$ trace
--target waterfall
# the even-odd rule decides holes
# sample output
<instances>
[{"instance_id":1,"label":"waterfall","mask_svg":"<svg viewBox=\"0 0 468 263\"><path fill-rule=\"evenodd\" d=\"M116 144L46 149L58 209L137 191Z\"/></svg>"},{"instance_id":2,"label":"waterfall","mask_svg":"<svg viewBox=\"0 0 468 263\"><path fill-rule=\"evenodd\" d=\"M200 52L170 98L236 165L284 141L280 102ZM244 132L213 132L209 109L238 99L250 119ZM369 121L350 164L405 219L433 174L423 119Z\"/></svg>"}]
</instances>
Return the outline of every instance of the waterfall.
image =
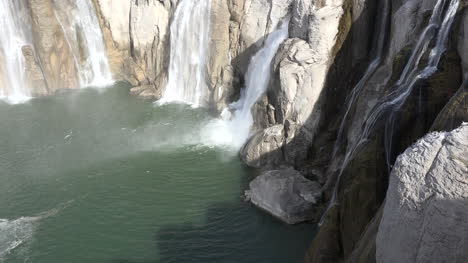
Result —
<instances>
[{"instance_id":1,"label":"waterfall","mask_svg":"<svg viewBox=\"0 0 468 263\"><path fill-rule=\"evenodd\" d=\"M206 78L206 73L207 63L209 56L210 12L211 5L210 0L183 0L178 4L170 30L171 34L171 46L168 82L164 93L161 102L180 102L190 104L195 107L207 105L208 99L208 86Z\"/></svg>"},{"instance_id":2,"label":"waterfall","mask_svg":"<svg viewBox=\"0 0 468 263\"><path fill-rule=\"evenodd\" d=\"M394 115L404 104L411 93L417 81L428 78L437 71L437 67L440 61L442 54L446 51L446 47L448 40L448 35L453 23L460 0L451 0L449 5L446 9L444 16L442 17L446 0L438 0L435 6L430 19L426 27L420 36L416 45L413 49L410 57L398 80L390 93L379 101L371 110L364 123L362 130L356 143L348 147L335 184L331 200L319 224L322 224L330 208L337 204L338 187L340 183L343 172L353 158L355 153L367 142L375 125L386 113L391 114L387 120L385 130L385 146L391 145L391 141L394 125L395 117ZM428 64L422 69L419 68L421 59L426 52L430 43L436 36L436 45L430 50ZM390 149L386 147L387 163Z\"/></svg>"},{"instance_id":3,"label":"waterfall","mask_svg":"<svg viewBox=\"0 0 468 263\"><path fill-rule=\"evenodd\" d=\"M381 63L382 59L385 41L387 24L388 24L388 18L390 13L389 0L383 0L382 3L382 13L381 18L379 22L378 28L378 32L374 54L375 52L374 58L370 63L363 76L357 84L353 89L347 99L347 105L346 110L341 122L338 132L337 138L333 148L332 159L336 157L338 150L342 144L344 135L344 131L351 108L355 105L356 101L364 87L375 72L378 67Z\"/></svg>"},{"instance_id":4,"label":"waterfall","mask_svg":"<svg viewBox=\"0 0 468 263\"><path fill-rule=\"evenodd\" d=\"M0 0L0 86L0 98L3 98L12 103L18 103L29 99L30 94L26 86L25 71L25 59L23 55L22 48L26 45L30 44L29 35L29 29L27 25L27 12L25 3L22 1Z\"/></svg>"},{"instance_id":5,"label":"waterfall","mask_svg":"<svg viewBox=\"0 0 468 263\"><path fill-rule=\"evenodd\" d=\"M94 7L90 0L78 0L69 2L61 0L55 0L55 4L58 9L65 9L60 12L55 12L65 34L67 41L71 49L79 72L80 81L81 86L106 86L113 82L109 64L107 57L102 33ZM72 5L72 9L67 9Z\"/></svg>"},{"instance_id":6,"label":"waterfall","mask_svg":"<svg viewBox=\"0 0 468 263\"><path fill-rule=\"evenodd\" d=\"M422 79L426 79L433 75L436 71L442 55L446 51L448 39L448 35L454 20L459 4L460 0L452 0L448 7L443 21L440 24L440 15L438 15L438 21L429 21L440 26L440 28L436 38L436 45L430 50L429 59L426 66L422 70L418 70L419 61L423 51L420 55L416 66L407 79L402 79L396 84L404 83L408 87L401 92L397 92L394 98L390 102L390 104L393 108L388 119L387 120L385 130L385 149L387 166L390 170L391 165L392 147L393 132L395 123L396 113L401 108L412 91L417 82ZM437 10L441 13L443 9L436 6ZM424 49L424 53L427 49L427 43ZM438 6L439 4L443 1L439 1Z\"/></svg>"},{"instance_id":7,"label":"waterfall","mask_svg":"<svg viewBox=\"0 0 468 263\"><path fill-rule=\"evenodd\" d=\"M266 92L270 79L272 67L272 62L280 46L284 40L288 38L288 29L289 21L283 21L281 26L269 35L265 42L263 47L252 57L246 75L246 85L245 89L241 90L241 95L239 100L231 104L229 109L224 110L222 116L224 119L213 124L214 127L209 127L208 131L212 134L207 137L217 144L226 144L232 146L236 150L240 149L250 136L250 130L254 122L251 110L260 97Z\"/></svg>"}]
</instances>

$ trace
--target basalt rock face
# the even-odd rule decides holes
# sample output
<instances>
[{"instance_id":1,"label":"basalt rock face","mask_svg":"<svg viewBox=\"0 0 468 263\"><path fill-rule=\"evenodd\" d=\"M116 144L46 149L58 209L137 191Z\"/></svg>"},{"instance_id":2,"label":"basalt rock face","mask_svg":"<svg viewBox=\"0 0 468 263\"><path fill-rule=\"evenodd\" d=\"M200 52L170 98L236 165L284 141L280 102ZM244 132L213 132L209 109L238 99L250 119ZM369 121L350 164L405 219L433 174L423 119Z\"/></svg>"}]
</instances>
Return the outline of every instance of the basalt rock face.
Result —
<instances>
[{"instance_id":1,"label":"basalt rock face","mask_svg":"<svg viewBox=\"0 0 468 263\"><path fill-rule=\"evenodd\" d=\"M47 83L47 88L43 85L33 85L32 96L45 95L50 94L60 89L70 89L79 88L78 71L75 64L74 57L61 26L55 14L54 4L52 0L29 0L29 5L31 14L32 28L35 49L41 65L43 77L32 77L45 80ZM26 47L25 50L28 74L38 76L37 64L32 57L34 51Z\"/></svg>"},{"instance_id":2,"label":"basalt rock face","mask_svg":"<svg viewBox=\"0 0 468 263\"><path fill-rule=\"evenodd\" d=\"M121 0L93 0L98 12L112 70L116 78L126 80L134 87L133 92L149 99L159 99L163 93L167 82L170 50L170 25L177 7L178 0L125 1ZM266 36L277 28L278 23L288 15L292 0L256 1L234 0L211 0L211 32L209 33L210 47L206 81L210 90L209 105L219 111L238 98L244 75L251 57L260 49Z\"/></svg>"},{"instance_id":3,"label":"basalt rock face","mask_svg":"<svg viewBox=\"0 0 468 263\"><path fill-rule=\"evenodd\" d=\"M213 0L211 3L212 21L210 51L210 62L208 66L209 84L211 91L210 101L212 106L219 111L225 108L232 102L238 99L239 95L250 60L255 53L261 48L268 35L276 29L279 24L287 18L293 0L254 1L238 0Z\"/></svg>"},{"instance_id":4,"label":"basalt rock face","mask_svg":"<svg viewBox=\"0 0 468 263\"><path fill-rule=\"evenodd\" d=\"M282 159L282 165L289 165L297 167L303 166L306 162L310 149L314 143L317 133L322 122L329 121L324 119L328 90L336 89L335 83L327 81L330 72L337 67L352 67L359 63L364 62L369 51L366 47L370 44L373 29L369 26L373 21L372 14L377 6L370 1L292 1L291 6L290 39L284 42L274 60L273 78L267 93L257 104L253 110L256 130L268 129L273 126L281 125L283 129L283 144L280 148ZM267 148L257 144L258 140L250 140L245 147L254 149ZM277 159L278 153L264 150L261 154L264 161L270 155ZM344 42L348 39L355 39L353 45ZM346 58L337 51L346 49ZM334 97L337 103L344 95ZM254 159L247 163L255 163Z\"/></svg>"},{"instance_id":5,"label":"basalt rock face","mask_svg":"<svg viewBox=\"0 0 468 263\"><path fill-rule=\"evenodd\" d=\"M449 30L447 47L437 66L438 71L426 78L417 80L403 105L396 110L389 148L386 117L391 115L386 109L371 127L369 136L360 140L371 115L396 89L425 29L438 0L390 0L382 1L360 0L211 0L211 30L209 34L209 55L206 71L206 81L210 90L210 106L219 112L238 99L250 60L281 22L289 19L289 37L280 47L273 61L271 77L267 92L252 109L254 124L252 135L240 152L241 159L248 165L277 172L265 172L280 180L291 177L313 179L314 191L321 194L322 205L316 202L308 206L314 218L320 215L318 208L324 206L336 194L336 205L331 207L306 257L306 262L375 262L376 248L384 259L386 251L376 245L378 227L384 228L390 209L403 209L391 205L399 196L393 192L393 201L384 206L389 173L396 156L429 131L452 130L468 119L468 14L466 1L461 1L453 25ZM92 0L97 12L113 74L116 79L125 80L133 86L132 93L153 100L160 98L167 83L170 48L170 25L180 0ZM23 48L28 78L36 82L36 94L47 94L63 87L74 88L79 84L76 65L54 10L52 0L29 0L33 34L38 41ZM424 68L430 59L430 49L437 43L433 38L427 41L428 49L414 68ZM285 204L284 196L272 198L270 203ZM402 159L416 163L420 160L418 156L412 155ZM353 97L353 89L361 84L362 89ZM448 4L457 0L446 0L444 10L448 10ZM284 172L286 167L293 167L293 172ZM440 30L438 25L427 32ZM346 157L352 149L351 159Z\"/></svg>"},{"instance_id":6,"label":"basalt rock face","mask_svg":"<svg viewBox=\"0 0 468 263\"><path fill-rule=\"evenodd\" d=\"M377 237L377 262L465 262L468 257L468 244L466 240L468 232L468 176L468 124L464 124L460 128L450 132L433 133L426 136L399 156L391 175L385 206Z\"/></svg>"},{"instance_id":7,"label":"basalt rock face","mask_svg":"<svg viewBox=\"0 0 468 263\"><path fill-rule=\"evenodd\" d=\"M22 52L25 59L25 67L26 79L29 81L28 86L30 87L34 87L33 95L38 96L45 95L49 94L47 83L38 59L36 55L33 47L28 45L22 48ZM60 89L60 86L55 88Z\"/></svg>"},{"instance_id":8,"label":"basalt rock face","mask_svg":"<svg viewBox=\"0 0 468 263\"><path fill-rule=\"evenodd\" d=\"M394 110L393 114L385 110L371 127L371 133L359 144L343 168L343 160L364 132L363 127L369 124L370 113L374 113L397 86L397 82L401 78L420 37L424 31L437 1L392 1L386 39L385 52L379 65L368 79L351 107L345 123L344 138L335 153L321 150L328 145L332 149L336 137L329 131L337 131L336 119L332 117L326 125L319 124L319 130L310 152L312 166L326 174L326 182L324 186L325 199L330 199L335 188L337 193L337 203L326 215L323 224L306 257L306 262L375 262L377 228L380 224L379 212L385 199L389 173L395 155L403 151L416 140L432 130L444 131L453 129L468 119L467 111L466 82L462 85L463 79L466 74L466 47L463 43L467 26L466 19L466 3L461 2L457 10L452 27L448 31L446 48L437 67L437 72L425 78L417 79L402 106ZM333 74L334 70L346 76L344 69L333 68L330 72L329 84L340 78ZM388 116L394 116L396 121L391 133L387 132L389 127ZM329 115L336 117L340 123L346 108ZM419 67L423 68L429 59L425 53ZM387 253L385 262L393 262L391 256ZM329 90L329 94L336 94L340 91L336 89ZM327 104L334 100L327 96L325 100ZM358 71L353 73L359 78L363 75ZM411 155L415 162L419 160L417 155ZM417 245L411 243L410 248L416 250ZM391 144L387 144L390 133L392 137ZM330 113L329 107L325 107L325 114ZM458 148L467 146L458 142ZM451 3L456 3L448 0L445 7ZM346 54L346 44L342 49ZM349 43L354 46L352 38Z\"/></svg>"},{"instance_id":9,"label":"basalt rock face","mask_svg":"<svg viewBox=\"0 0 468 263\"><path fill-rule=\"evenodd\" d=\"M93 0L97 11L103 33L111 68L116 78L128 81L134 88L131 92L145 98L150 99L158 99L161 95L162 91L160 87L164 87L167 81L167 71L169 56L169 36L171 16L174 13L177 1L161 1L157 0L143 1L134 0L130 1L121 1Z\"/></svg>"}]
</instances>

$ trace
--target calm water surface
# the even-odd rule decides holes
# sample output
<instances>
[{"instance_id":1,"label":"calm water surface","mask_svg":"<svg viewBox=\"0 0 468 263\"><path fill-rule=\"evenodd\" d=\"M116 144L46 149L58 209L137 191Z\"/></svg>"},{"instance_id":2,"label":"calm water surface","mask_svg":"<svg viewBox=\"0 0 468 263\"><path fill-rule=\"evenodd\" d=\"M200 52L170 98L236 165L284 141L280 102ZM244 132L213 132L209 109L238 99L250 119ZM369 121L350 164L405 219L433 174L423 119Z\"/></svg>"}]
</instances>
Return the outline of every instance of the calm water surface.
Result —
<instances>
[{"instance_id":1,"label":"calm water surface","mask_svg":"<svg viewBox=\"0 0 468 263\"><path fill-rule=\"evenodd\" d=\"M9 105L0 101L0 262L32 262L37 263L74 262L183 263L187 262L278 263L300 262L315 233L313 225L287 226L242 201L242 194L257 171L246 168L231 151L210 145L200 130L212 118L205 110L179 105L156 106L128 95L128 87L122 83L102 90L87 89L34 100L22 105Z\"/></svg>"}]
</instances>

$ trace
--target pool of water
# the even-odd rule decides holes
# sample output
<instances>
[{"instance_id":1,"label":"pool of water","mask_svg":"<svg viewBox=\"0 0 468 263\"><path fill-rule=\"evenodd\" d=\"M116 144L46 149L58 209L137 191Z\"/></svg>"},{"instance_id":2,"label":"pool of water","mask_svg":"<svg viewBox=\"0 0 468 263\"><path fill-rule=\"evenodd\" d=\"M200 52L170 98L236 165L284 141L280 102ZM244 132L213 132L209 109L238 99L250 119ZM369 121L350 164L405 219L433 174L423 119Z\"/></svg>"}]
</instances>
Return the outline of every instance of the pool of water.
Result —
<instances>
[{"instance_id":1,"label":"pool of water","mask_svg":"<svg viewBox=\"0 0 468 263\"><path fill-rule=\"evenodd\" d=\"M209 144L202 128L214 118L205 110L181 105L168 105L156 106L128 95L128 85L117 84L105 89L86 89L33 100L24 104L12 105L0 102L0 262L32 262L36 263L71 262L145 262L177 263L194 262L238 263L249 262L281 263L300 262L316 231L313 225L288 226L243 201L242 194L257 172L243 165L230 149Z\"/></svg>"}]
</instances>

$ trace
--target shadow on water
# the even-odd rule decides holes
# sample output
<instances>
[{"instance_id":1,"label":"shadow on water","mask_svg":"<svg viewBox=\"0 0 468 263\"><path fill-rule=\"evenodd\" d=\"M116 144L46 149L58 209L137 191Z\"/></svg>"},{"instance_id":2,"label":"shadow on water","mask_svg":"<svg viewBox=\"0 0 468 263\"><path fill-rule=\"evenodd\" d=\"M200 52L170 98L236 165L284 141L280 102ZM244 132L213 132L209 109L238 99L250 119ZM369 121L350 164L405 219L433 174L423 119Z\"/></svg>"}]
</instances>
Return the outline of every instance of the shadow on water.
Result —
<instances>
[{"instance_id":1,"label":"shadow on water","mask_svg":"<svg viewBox=\"0 0 468 263\"><path fill-rule=\"evenodd\" d=\"M232 201L215 203L204 210L204 221L195 223L189 222L178 224L167 224L160 227L153 237L155 249L158 255L158 260L153 260L122 258L116 259L112 262L121 263L191 263L208 262L219 263L263 263L302 262L306 250L315 235L316 229L315 225L308 224L292 225L287 225L268 214L259 210L249 203L242 200L242 195L248 184L255 175L254 170L244 167L244 174L239 181L239 196Z\"/></svg>"},{"instance_id":2,"label":"shadow on water","mask_svg":"<svg viewBox=\"0 0 468 263\"><path fill-rule=\"evenodd\" d=\"M221 203L214 205L207 209L205 223L195 224L190 223L164 226L154 236L156 248L159 252L159 260L153 261L143 261L127 259L118 259L114 262L129 263L159 262L170 263L197 263L201 262L226 263L250 262L267 263L302 262L304 253L314 236L315 231L312 226L306 224L293 226L289 226L260 211L249 211L255 208L241 201L234 203ZM302 244L297 247L293 244Z\"/></svg>"},{"instance_id":3,"label":"shadow on water","mask_svg":"<svg viewBox=\"0 0 468 263\"><path fill-rule=\"evenodd\" d=\"M239 182L239 197L235 201L214 203L205 210L204 221L197 223L168 224L161 227L153 236L155 248L160 258L156 260L145 260L121 258L113 261L117 263L154 263L161 262L168 263L213 262L213 263L262 262L268 263L301 262L306 249L314 237L315 226L308 224L290 226L283 223L242 200L242 194L254 175L252 170L245 168L245 174Z\"/></svg>"},{"instance_id":4,"label":"shadow on water","mask_svg":"<svg viewBox=\"0 0 468 263\"><path fill-rule=\"evenodd\" d=\"M218 204L208 209L206 223L199 225L190 224L167 226L161 229L156 235L160 252L161 262L222 262L226 263L251 262L279 263L284 262L301 262L306 249L314 236L314 232L307 225L287 226L260 211L256 213L248 213L248 209L256 209L247 204L239 202L235 203ZM243 226L243 220L237 221L238 217L249 217L244 220L251 223ZM289 244L303 244L295 247ZM270 225L269 229L263 227ZM309 231L305 235L304 231Z\"/></svg>"}]
</instances>

